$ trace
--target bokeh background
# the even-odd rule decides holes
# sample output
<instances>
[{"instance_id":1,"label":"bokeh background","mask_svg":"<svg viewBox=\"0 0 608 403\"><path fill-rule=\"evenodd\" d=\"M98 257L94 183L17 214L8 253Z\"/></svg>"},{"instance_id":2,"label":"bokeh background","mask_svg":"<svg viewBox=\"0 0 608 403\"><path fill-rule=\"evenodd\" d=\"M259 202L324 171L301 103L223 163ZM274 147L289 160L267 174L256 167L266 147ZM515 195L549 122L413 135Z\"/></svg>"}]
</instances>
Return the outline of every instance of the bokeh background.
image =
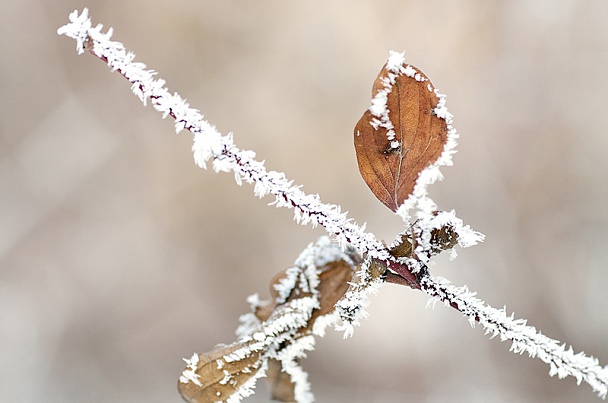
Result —
<instances>
[{"instance_id":1,"label":"bokeh background","mask_svg":"<svg viewBox=\"0 0 608 403\"><path fill-rule=\"evenodd\" d=\"M608 87L608 4L604 1L289 1L133 1L3 0L0 7L0 400L7 402L180 402L175 385L184 365L181 358L233 341L239 315L248 311L247 295L258 292L265 298L271 276L290 265L307 244L325 232L297 225L291 211L265 206L272 198L256 199L250 186L236 187L231 175L199 170L190 157L191 137L186 131L175 136L172 123L133 96L126 81L90 55L76 56L74 40L55 34L73 9L88 6L94 22L115 28L115 37L162 77L224 133L233 131L239 148L254 149L269 169L280 170L327 202L340 204L355 220L389 243L403 224L372 195L358 174L351 130L370 103L371 84L391 50L406 51L406 60L423 70L447 97L461 139L453 166L442 169L446 180L431 187L431 195L442 209L455 209L460 218L488 236L485 244L460 252L456 261L441 257L431 271L474 290L489 304L509 309L548 335L608 362ZM427 298L421 293L389 284L372 302L369 317L348 341L331 331L305 362L318 402L594 402L599 400L588 386L548 377L549 367L540 361L508 352L510 344L490 339L455 311L441 306L425 310ZM262 381L250 402L268 401L269 391Z\"/></svg>"}]
</instances>

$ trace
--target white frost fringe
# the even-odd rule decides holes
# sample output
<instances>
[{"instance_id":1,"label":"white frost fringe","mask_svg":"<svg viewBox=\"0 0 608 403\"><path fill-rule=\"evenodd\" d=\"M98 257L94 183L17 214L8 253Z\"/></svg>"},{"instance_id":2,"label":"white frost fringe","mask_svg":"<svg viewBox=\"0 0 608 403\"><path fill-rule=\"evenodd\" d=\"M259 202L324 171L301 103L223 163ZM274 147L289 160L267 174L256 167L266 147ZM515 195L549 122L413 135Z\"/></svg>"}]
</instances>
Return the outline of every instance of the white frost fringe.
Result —
<instances>
[{"instance_id":1,"label":"white frost fringe","mask_svg":"<svg viewBox=\"0 0 608 403\"><path fill-rule=\"evenodd\" d=\"M534 327L527 325L526 319L515 319L513 314L508 316L505 308L499 309L488 306L466 287L455 287L445 278L428 276L421 280L422 288L436 297L428 301L427 306L443 300L446 305L454 303L463 314L468 317L470 323L473 327L477 321L484 327L486 334L491 334L491 338L499 336L501 341L512 340L510 351L521 354L527 352L531 358L538 357L544 362L550 365L550 376L556 375L561 379L570 375L576 378L578 384L585 380L600 397L605 399L608 392L608 366L602 367L597 358L588 356L583 352L575 354L571 346L566 349L566 345L544 335Z\"/></svg>"},{"instance_id":2,"label":"white frost fringe","mask_svg":"<svg viewBox=\"0 0 608 403\"><path fill-rule=\"evenodd\" d=\"M165 116L174 117L176 132L186 129L194 134L193 150L195 161L203 169L211 158L214 171L234 172L236 182L240 185L244 181L255 184L255 193L259 198L272 193L276 198L273 204L279 207L293 208L296 221L302 224L322 225L328 233L333 234L342 246L349 244L371 257L386 261L395 261L381 242L357 225L342 212L339 206L322 203L317 195L308 195L288 181L283 173L266 170L263 163L255 160L255 152L239 150L234 144L232 134L222 135L204 119L198 110L190 108L187 102L177 94L171 94L164 86L166 81L154 78L156 72L147 69L143 63L133 62L135 55L126 51L122 43L111 41L112 29L103 35L101 24L93 27L86 7L80 15L77 10L69 15L70 23L58 29L58 33L75 39L78 54L88 50L130 81L134 92L145 105L148 98L154 107ZM450 304L455 304L474 322L476 317L492 336L499 335L502 340L513 340L512 351L520 353L526 351L533 357L537 356L551 365L550 374L562 378L568 375L574 376L579 383L584 380L604 399L608 392L608 367L600 367L598 360L583 353L576 354L536 331L533 327L526 326L524 321L507 317L505 312L487 306L465 287L459 288L452 286L446 280L430 277L424 279L423 289L430 295ZM457 135L450 125L450 140L448 146L436 164L428 170L428 178L422 178L420 187L416 186L412 200L415 205L403 205L397 213L406 219L410 208L417 207L422 213L422 218L428 217L428 211L434 208L434 204L426 195L426 186L440 178L438 165L450 165ZM403 55L392 52L389 61L389 69L403 69ZM435 113L451 124L451 117L445 108L442 96ZM366 303L369 290L362 290L359 303ZM372 105L374 112L381 113L381 99Z\"/></svg>"}]
</instances>

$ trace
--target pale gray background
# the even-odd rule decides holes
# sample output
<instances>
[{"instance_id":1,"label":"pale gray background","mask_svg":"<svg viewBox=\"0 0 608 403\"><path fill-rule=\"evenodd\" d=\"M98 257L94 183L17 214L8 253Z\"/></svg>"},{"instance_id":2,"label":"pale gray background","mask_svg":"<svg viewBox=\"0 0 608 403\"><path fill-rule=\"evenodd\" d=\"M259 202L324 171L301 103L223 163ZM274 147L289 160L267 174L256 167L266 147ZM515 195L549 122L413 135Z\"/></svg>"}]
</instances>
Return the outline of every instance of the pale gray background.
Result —
<instances>
[{"instance_id":1,"label":"pale gray background","mask_svg":"<svg viewBox=\"0 0 608 403\"><path fill-rule=\"evenodd\" d=\"M74 40L55 35L73 9L89 6L94 22L115 27L115 38L122 42L223 132L233 131L238 147L255 149L270 169L280 170L327 202L337 203L388 243L403 226L370 192L358 174L351 135L353 127L370 102L371 84L392 49L406 52L406 60L420 68L447 97L461 139L454 166L443 169L445 180L430 189L441 209L456 209L458 216L487 235L486 244L460 252L456 262L441 258L432 272L473 288L489 303L512 310L549 335L608 362L608 128L608 4L604 1L202 1L85 1L4 0L0 4L0 398L3 402L180 402L175 386L186 356L211 349L216 343L233 341L238 316L248 310L246 296L257 291L266 297L269 279L292 262L324 230L296 225L289 211L266 207L272 199L257 200L250 186L236 187L231 175L203 172L192 163L190 133L173 134L173 124L132 96L127 82L90 55L76 56ZM488 339L451 308L425 309L425 295L402 287L388 286L373 301L370 318L347 342L332 331L305 362L319 402L424 402L599 401L588 386L549 377L545 363L508 352L510 344ZM267 401L268 391L262 382L252 402Z\"/></svg>"}]
</instances>

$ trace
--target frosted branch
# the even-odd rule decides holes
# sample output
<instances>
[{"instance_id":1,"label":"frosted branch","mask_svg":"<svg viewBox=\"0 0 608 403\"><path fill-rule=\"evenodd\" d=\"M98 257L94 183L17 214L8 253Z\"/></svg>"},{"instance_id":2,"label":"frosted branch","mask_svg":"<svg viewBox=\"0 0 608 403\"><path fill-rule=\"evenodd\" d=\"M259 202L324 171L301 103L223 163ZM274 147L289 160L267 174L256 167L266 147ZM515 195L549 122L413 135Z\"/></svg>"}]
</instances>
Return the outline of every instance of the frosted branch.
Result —
<instances>
[{"instance_id":1,"label":"frosted branch","mask_svg":"<svg viewBox=\"0 0 608 403\"><path fill-rule=\"evenodd\" d=\"M280 207L294 208L294 219L301 224L321 225L343 245L350 244L363 252L384 260L391 259L385 247L371 234L367 233L335 205L322 203L318 195L307 194L288 180L283 172L267 171L263 162L255 160L255 152L248 150L240 150L234 145L232 133L222 136L214 126L207 122L199 111L189 107L188 103L177 94L171 94L165 87L165 80L155 79L156 71L147 70L145 64L133 62L134 54L126 51L122 44L110 40L112 30L105 34L101 33L102 25L92 26L86 8L80 16L75 10L70 16L71 23L59 29L58 33L74 38L77 42L77 50L79 54L86 50L107 63L109 67L121 74L132 84L131 88L145 105L149 99L154 108L163 114L163 118L171 115L175 120L176 132L186 129L194 135L193 153L196 164L204 169L211 159L215 171L234 172L236 182L240 185L243 181L254 184L254 192L260 198L272 193L276 199L270 204Z\"/></svg>"},{"instance_id":2,"label":"frosted branch","mask_svg":"<svg viewBox=\"0 0 608 403\"><path fill-rule=\"evenodd\" d=\"M510 351L521 354L527 352L531 358L537 357L550 366L550 376L557 375L560 379L570 376L575 377L579 386L583 380L589 384L600 397L605 399L608 393L608 366L603 367L599 364L599 360L582 352L575 354L571 346L566 349L566 345L561 343L542 334L534 327L527 325L526 319L515 319L513 314L507 315L506 308L498 309L489 306L466 287L458 287L451 285L449 281L440 277L427 276L421 280L422 289L434 298L429 300L428 304L433 306L435 302L440 301L459 310L467 317L473 327L477 321L484 327L486 334L490 334L492 338L499 336L501 341L512 340Z\"/></svg>"},{"instance_id":3,"label":"frosted branch","mask_svg":"<svg viewBox=\"0 0 608 403\"><path fill-rule=\"evenodd\" d=\"M448 222L459 236L458 241L462 247L470 246L482 240L482 236L448 213L437 216L426 214L413 226L411 235L419 237L415 256L396 257L372 234L366 232L335 205L322 203L318 195L306 194L279 172L266 170L264 163L256 160L254 151L237 149L232 134L223 135L196 110L177 94L172 94L166 89L164 80L155 78L156 72L147 69L143 63L134 62L134 54L126 51L122 44L111 40L112 30L102 34L102 25L93 26L86 10L80 14L76 11L69 15L70 23L58 29L58 33L75 39L77 51L80 55L86 50L106 63L130 82L133 91L145 105L148 101L165 117L170 116L174 119L177 133L185 128L194 135L193 153L196 164L204 169L210 160L215 171L232 172L238 185L244 182L254 184L254 192L259 198L272 194L276 199L270 204L294 209L294 218L298 223L323 226L342 246L351 245L367 257L358 273L361 281L353 286L337 306L347 333L353 330L347 326L356 325L363 314L367 301L366 296L381 282L381 278L369 272L376 262L384 264L387 269L406 280L406 284L422 290L432 297L459 310L468 317L473 325L477 320L492 337L499 335L502 340L512 340L511 350L520 353L527 352L533 357L537 356L551 366L550 374L562 378L569 375L574 376L579 383L585 380L601 397L606 398L608 387L608 367L601 367L597 359L579 354L538 332L523 320L507 316L504 310L497 310L488 306L465 287L454 287L445 279L431 277L423 271L426 257L432 255L428 235ZM258 329L252 333L244 331L250 337L243 346L233 350L234 355L224 356L224 364L244 358L238 354L245 353L257 357L242 368L257 371L257 376L263 376L267 366L260 361L258 354L299 329L310 317L316 296L312 294L309 299L287 303L270 321L250 323L242 329ZM300 388L304 402L309 398L306 380L291 358L313 347L308 338L302 337L299 344L292 346L299 352L281 356L276 349L273 357L283 362L286 370L292 377L301 379ZM200 382L194 371L202 365L194 357L187 361L187 369L180 381L189 384ZM244 386L241 397L249 394L256 377L251 377ZM374 111L381 115L383 99L378 98L373 105ZM446 119L450 117L443 103L435 112ZM389 60L390 66L396 67L402 61L393 54ZM446 155L446 162L453 150L454 142ZM322 329L315 327L314 334L322 335ZM402 217L408 217L406 211L398 211ZM227 374L226 382L235 380ZM296 305L306 301L306 307Z\"/></svg>"},{"instance_id":4,"label":"frosted branch","mask_svg":"<svg viewBox=\"0 0 608 403\"><path fill-rule=\"evenodd\" d=\"M60 28L57 33L76 39L78 54L82 53L86 50L106 63L130 82L133 91L145 105L149 99L153 107L162 113L163 118L170 116L175 120L176 132L186 129L194 135L193 151L195 163L203 169L211 159L214 171L233 172L236 181L240 186L243 181L254 185L254 193L260 198L270 194L275 195L275 200L269 204L279 207L293 208L295 221L301 224L321 225L336 239L341 246L351 245L364 254L376 259L402 266L400 262L388 252L387 248L372 234L366 232L344 213L338 205L322 203L318 195L307 194L286 178L284 173L266 170L264 163L255 159L255 152L248 150L239 150L234 143L232 134L222 135L214 126L207 122L199 111L193 108L176 93L172 94L165 88L165 80L155 79L156 71L147 70L145 64L133 61L135 54L126 51L122 43L111 41L112 29L105 34L101 32L102 24L93 27L88 15L88 10L84 9L80 16L76 10L70 14L70 23ZM365 305L368 292L362 292L352 300ZM363 315L365 310L357 310Z\"/></svg>"}]
</instances>

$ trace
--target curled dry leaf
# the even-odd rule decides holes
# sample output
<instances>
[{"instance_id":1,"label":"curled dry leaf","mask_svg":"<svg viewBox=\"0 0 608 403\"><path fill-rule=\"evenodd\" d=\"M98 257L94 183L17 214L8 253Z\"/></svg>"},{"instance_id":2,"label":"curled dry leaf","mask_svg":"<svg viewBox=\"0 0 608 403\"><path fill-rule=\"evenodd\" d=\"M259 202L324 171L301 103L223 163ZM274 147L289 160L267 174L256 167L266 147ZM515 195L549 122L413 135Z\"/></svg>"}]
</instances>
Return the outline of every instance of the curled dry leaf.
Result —
<instances>
[{"instance_id":1,"label":"curled dry leaf","mask_svg":"<svg viewBox=\"0 0 608 403\"><path fill-rule=\"evenodd\" d=\"M178 382L178 391L186 401L196 403L224 401L234 394L240 387L257 374L261 366L260 354L254 351L241 359L231 362L222 362L222 358L241 350L246 346L242 343L237 342L230 345L218 345L212 351L205 354L199 354L195 372L200 380L200 386L193 382ZM218 366L218 362L224 363Z\"/></svg>"},{"instance_id":2,"label":"curled dry leaf","mask_svg":"<svg viewBox=\"0 0 608 403\"><path fill-rule=\"evenodd\" d=\"M322 268L319 274L319 278L320 282L318 287L320 307L313 311L307 330L311 330L315 320L319 317L330 313L335 310L335 305L340 298L344 295L349 286L349 283L352 279L354 268L349 264L343 260L330 262Z\"/></svg>"},{"instance_id":3,"label":"curled dry leaf","mask_svg":"<svg viewBox=\"0 0 608 403\"><path fill-rule=\"evenodd\" d=\"M359 169L363 178L376 197L391 210L396 211L412 194L420 173L438 159L442 153L447 142L448 134L447 122L435 113L439 100L431 83L425 75L413 66L401 64L397 66L389 66L388 62L383 68L374 83L372 93L373 97L372 106L364 114L357 124L354 131L354 142Z\"/></svg>"},{"instance_id":4,"label":"curled dry leaf","mask_svg":"<svg viewBox=\"0 0 608 403\"><path fill-rule=\"evenodd\" d=\"M317 288L319 301L319 308L313 310L308 326L300 330L304 335L307 331L311 330L315 320L319 317L332 312L335 304L344 294L348 288L353 273L353 269L348 263L343 260L328 262L324 267L320 268L318 274L320 282ZM256 308L255 313L256 317L262 321L268 320L272 313L277 309L277 305L282 305L296 298L301 298L304 296L310 296L310 293L302 291L299 287L294 287L286 300L280 304L276 302L280 297L276 289L275 285L279 285L283 279L287 277L286 271L281 271L271 280L270 287L271 300L268 304L262 305Z\"/></svg>"},{"instance_id":5,"label":"curled dry leaf","mask_svg":"<svg viewBox=\"0 0 608 403\"><path fill-rule=\"evenodd\" d=\"M349 283L352 279L353 273L353 268L343 260L330 262L322 268L319 273L319 283L318 288L319 308L313 310L312 314L306 327L300 328L294 338L296 339L307 335L311 333L316 319L330 313L335 309L334 305L342 297L349 287ZM284 402L291 402L295 401L294 393L295 385L292 381L289 375L281 370L281 363L273 359L268 361L267 380L271 387L271 395L273 400ZM260 309L256 310L256 316L263 321L268 311L268 305ZM296 295L300 296L307 295L297 288L294 288L286 302L292 300ZM279 283L281 279L285 277L285 272L282 272L274 278L271 284L275 284ZM275 289L271 285L271 296L278 297ZM275 310L277 305L272 304Z\"/></svg>"},{"instance_id":6,"label":"curled dry leaf","mask_svg":"<svg viewBox=\"0 0 608 403\"><path fill-rule=\"evenodd\" d=\"M431 233L431 237L430 241L431 247L431 253L437 254L442 251L451 249L458 244L458 234L452 226L448 225L444 225L442 228L434 229Z\"/></svg>"},{"instance_id":7,"label":"curled dry leaf","mask_svg":"<svg viewBox=\"0 0 608 403\"><path fill-rule=\"evenodd\" d=\"M299 365L299 356L288 358L286 362L282 362L282 351L289 348L305 338L319 333L315 331L315 323L318 318L333 313L336 303L345 293L354 274L354 262L347 262L344 258L326 262L322 267L317 267L313 274L305 267L293 267L282 272L274 277L270 285L271 300L253 307L258 326L238 341L230 345L219 345L210 352L198 355L198 361L187 360L188 366L178 385L179 392L186 401L194 403L225 401L232 397L231 401L238 401L248 393L242 388L248 383L246 387L251 388L256 379L266 375L271 386L273 399L285 402L296 401L296 385L285 365L289 368ZM310 308L305 308L305 301L317 300ZM303 318L302 322L288 319L293 315Z\"/></svg>"}]
</instances>

